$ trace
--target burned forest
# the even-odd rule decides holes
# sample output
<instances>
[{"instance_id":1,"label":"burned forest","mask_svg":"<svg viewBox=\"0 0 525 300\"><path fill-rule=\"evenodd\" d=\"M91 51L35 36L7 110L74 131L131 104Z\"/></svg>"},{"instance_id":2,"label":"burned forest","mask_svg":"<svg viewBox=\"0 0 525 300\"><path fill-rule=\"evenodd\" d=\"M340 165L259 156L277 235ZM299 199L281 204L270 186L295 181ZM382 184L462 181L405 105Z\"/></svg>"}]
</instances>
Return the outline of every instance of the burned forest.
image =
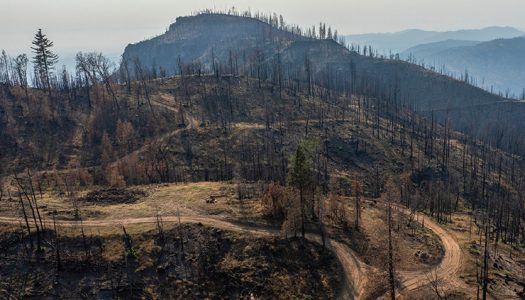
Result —
<instances>
[{"instance_id":1,"label":"burned forest","mask_svg":"<svg viewBox=\"0 0 525 300\"><path fill-rule=\"evenodd\" d=\"M290 24L282 15L233 10L206 10L178 18L162 35L126 46L117 64L101 52L77 52L74 69L59 66L54 43L44 30L36 31L29 53L12 56L3 50L0 60L0 299L521 299L525 297L525 148L523 115L525 104L408 62L393 54L384 56L370 46L349 44L340 32L324 22L306 28Z\"/></svg>"}]
</instances>

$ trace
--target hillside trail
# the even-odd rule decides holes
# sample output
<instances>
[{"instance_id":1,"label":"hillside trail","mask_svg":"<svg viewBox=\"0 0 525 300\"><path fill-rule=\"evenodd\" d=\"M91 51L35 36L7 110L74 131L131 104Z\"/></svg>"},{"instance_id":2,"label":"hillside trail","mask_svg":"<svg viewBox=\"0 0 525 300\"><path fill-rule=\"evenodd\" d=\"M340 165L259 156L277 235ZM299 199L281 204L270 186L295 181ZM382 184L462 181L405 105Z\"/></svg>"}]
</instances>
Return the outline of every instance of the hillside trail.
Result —
<instances>
[{"instance_id":1,"label":"hillside trail","mask_svg":"<svg viewBox=\"0 0 525 300\"><path fill-rule=\"evenodd\" d=\"M361 261L356 253L346 245L333 239L327 238L327 247L335 254L343 269L342 287L338 299L363 299L367 291L369 280L368 275L378 271L377 269ZM444 280L455 287L465 287L456 278L463 260L462 252L458 244L450 234L438 224L429 219L424 219L424 225L439 236L443 244L445 254L440 264L431 270ZM162 221L172 223L198 223L229 231L269 237L274 236L279 236L281 233L279 229L241 223L232 222L225 219L203 215L199 215L188 212L187 214L178 216L162 216ZM138 218L112 219L89 219L81 221L57 220L57 226L64 227L77 227L81 225L85 227L96 227L125 226L135 224L156 224L158 220L154 217L142 217ZM399 271L398 275L403 286L398 292L401 296L409 292L429 283L429 271ZM20 225L20 218L0 216L0 223ZM305 237L312 241L321 242L321 236L310 233ZM407 209L400 207L401 213L410 213Z\"/></svg>"},{"instance_id":2,"label":"hillside trail","mask_svg":"<svg viewBox=\"0 0 525 300\"><path fill-rule=\"evenodd\" d=\"M194 129L198 128L198 121L193 117L189 114L184 114L184 118L187 120L185 126L168 132L161 135L157 137L150 143L145 144L139 148L117 159L110 164L112 166L116 166L120 163L126 162L130 158L138 156L143 153L147 151L151 145L161 143L166 141L178 134L189 129ZM173 105L160 101L156 99L152 98L150 102L155 105L176 113L179 113L179 109ZM167 94L161 94L160 98L167 102L170 102L170 96Z\"/></svg>"},{"instance_id":3,"label":"hillside trail","mask_svg":"<svg viewBox=\"0 0 525 300\"><path fill-rule=\"evenodd\" d=\"M128 153L121 157L117 158L113 161L109 163L109 167L117 168L118 165L126 162L133 158L135 158L148 151L152 145L159 144L167 141L178 134L191 129L198 129L200 123L195 117L188 113L184 113L184 117L186 122L185 126L172 130L154 138L151 142L143 144L143 145L133 151ZM164 108L177 114L180 112L173 102L173 97L169 94L165 93L161 93L150 99L150 103L155 106ZM253 123L240 122L232 124L233 126L242 129L260 129L265 128L266 125L262 123ZM321 120L311 119L309 120L294 120L290 122L293 124L308 124L312 125L322 122L338 121L335 119L327 119ZM78 167L76 168L70 168L66 170L59 170L57 171L74 171L87 170L94 167ZM58 170L36 171L33 175L51 174ZM19 176L22 177L26 174L20 172ZM157 98L163 99L161 101L157 99Z\"/></svg>"},{"instance_id":4,"label":"hillside trail","mask_svg":"<svg viewBox=\"0 0 525 300\"><path fill-rule=\"evenodd\" d=\"M132 157L136 157L147 151L153 144L157 143L161 143L166 141L178 134L189 129L197 129L199 125L198 120L189 114L185 114L184 117L186 119L187 123L185 127L178 128L163 134L157 137L151 142L143 145L137 149L113 161L108 165L111 167L117 167L119 163L123 163L132 158ZM165 101L163 102L158 100L154 98L150 99L152 104L156 106L164 108L175 113L179 113L179 109L172 105L164 102L166 102L170 102L170 96L167 94L161 94L160 97ZM93 167L79 167L77 168L71 168L64 170L47 170L35 172L33 175L51 174L57 171L75 171L86 170ZM26 175L25 173L20 173L19 176L22 177Z\"/></svg>"}]
</instances>

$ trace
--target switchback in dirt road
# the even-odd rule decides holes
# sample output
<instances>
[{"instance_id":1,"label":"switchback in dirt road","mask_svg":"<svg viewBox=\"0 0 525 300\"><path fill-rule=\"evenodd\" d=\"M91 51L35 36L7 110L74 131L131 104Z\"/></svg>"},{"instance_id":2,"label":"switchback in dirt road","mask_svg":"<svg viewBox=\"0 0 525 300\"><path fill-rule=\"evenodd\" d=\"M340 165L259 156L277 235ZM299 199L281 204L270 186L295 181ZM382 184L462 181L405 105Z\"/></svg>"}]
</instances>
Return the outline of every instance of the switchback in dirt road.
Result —
<instances>
[{"instance_id":1,"label":"switchback in dirt road","mask_svg":"<svg viewBox=\"0 0 525 300\"><path fill-rule=\"evenodd\" d=\"M343 287L340 293L339 299L360 299L365 296L368 285L368 274L377 270L361 261L355 252L344 244L332 239L327 239L327 245L334 253L343 267L344 273ZM463 259L462 251L455 239L444 229L440 225L429 219L424 220L424 225L439 236L445 249L445 254L441 263L432 270L441 278L446 279L446 282L455 287L465 286L457 278ZM198 215L182 215L180 216L163 216L161 221L175 223L199 223L209 226L231 231L263 236L280 236L280 229L259 226L251 224L241 224L213 217ZM125 226L135 224L154 224L158 221L156 217L143 217L141 218L113 219L93 219L81 221L57 220L57 226L64 227L73 227L77 226L94 227ZM429 280L429 272L415 271L398 272L402 286L400 294L405 295L409 292L427 284ZM19 225L21 219L13 217L0 217L0 223ZM321 237L315 234L308 234L307 238L320 243ZM409 210L402 210L405 214Z\"/></svg>"}]
</instances>

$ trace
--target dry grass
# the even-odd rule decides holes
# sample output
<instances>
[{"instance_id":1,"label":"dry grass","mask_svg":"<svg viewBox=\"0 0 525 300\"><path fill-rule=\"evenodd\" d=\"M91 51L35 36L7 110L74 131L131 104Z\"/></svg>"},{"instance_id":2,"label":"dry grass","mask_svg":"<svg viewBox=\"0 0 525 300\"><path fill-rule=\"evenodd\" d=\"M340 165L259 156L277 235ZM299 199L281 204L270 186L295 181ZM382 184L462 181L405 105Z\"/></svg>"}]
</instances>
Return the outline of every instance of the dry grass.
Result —
<instances>
[{"instance_id":1,"label":"dry grass","mask_svg":"<svg viewBox=\"0 0 525 300\"><path fill-rule=\"evenodd\" d=\"M56 213L57 220L77 220L79 215L83 220L119 220L160 216L195 215L209 215L221 217L226 217L237 220L263 221L261 204L256 195L263 187L258 184L243 184L244 189L248 189L254 198L238 200L238 184L231 182L196 182L198 183L175 184L149 185L135 187L131 188L146 192L146 196L138 198L135 202L119 204L90 202L80 199L88 193L99 188L95 187L78 192L75 197L68 197L56 192L46 192L41 196L37 197L41 213L46 221L50 222L52 214ZM17 201L5 202L0 209L0 216L18 216L20 212ZM104 227L99 230L106 230Z\"/></svg>"},{"instance_id":2,"label":"dry grass","mask_svg":"<svg viewBox=\"0 0 525 300\"><path fill-rule=\"evenodd\" d=\"M429 270L440 262L444 254L442 246L439 237L430 230L422 227L414 220L409 228L407 227L408 219L401 213L397 214L394 210L392 217L393 219L393 232L395 255L395 265L397 270L401 271L424 270ZM366 249L361 254L368 263L382 270L386 270L387 253L388 233L386 219L386 211L383 205L367 202L363 204L361 212L361 230L364 234L366 238ZM354 215L352 206L349 210L349 215L352 220ZM422 258L421 253L429 258Z\"/></svg>"}]
</instances>

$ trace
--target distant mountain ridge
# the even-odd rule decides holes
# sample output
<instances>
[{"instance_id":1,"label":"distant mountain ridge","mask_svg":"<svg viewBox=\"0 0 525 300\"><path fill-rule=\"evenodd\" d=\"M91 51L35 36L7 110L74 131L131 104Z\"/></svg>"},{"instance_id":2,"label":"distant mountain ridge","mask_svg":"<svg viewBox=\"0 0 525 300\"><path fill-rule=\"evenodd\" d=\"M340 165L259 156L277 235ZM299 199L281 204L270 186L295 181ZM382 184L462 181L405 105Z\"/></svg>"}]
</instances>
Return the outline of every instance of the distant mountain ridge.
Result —
<instances>
[{"instance_id":1,"label":"distant mountain ridge","mask_svg":"<svg viewBox=\"0 0 525 300\"><path fill-rule=\"evenodd\" d=\"M512 27L503 27L493 26L480 29L472 29L440 32L436 31L428 31L416 29L412 29L391 33L378 33L350 35L345 36L347 42L362 45L370 45L381 53L387 53L391 51L393 53L400 53L410 48L421 44L425 44L450 40L477 41L488 41L500 38L512 38L525 35L525 32Z\"/></svg>"},{"instance_id":2,"label":"distant mountain ridge","mask_svg":"<svg viewBox=\"0 0 525 300\"><path fill-rule=\"evenodd\" d=\"M434 42L425 44L421 44L410 48L400 53L402 58L407 59L411 54L417 58L424 58L428 55L434 55L442 51L457 47L465 47L478 45L481 41L457 40L450 39L444 41Z\"/></svg>"},{"instance_id":3,"label":"distant mountain ridge","mask_svg":"<svg viewBox=\"0 0 525 300\"><path fill-rule=\"evenodd\" d=\"M468 71L469 75L475 77L478 81L482 81L487 88L491 87L496 91L504 92L508 91L518 97L522 97L522 94L525 88L525 37L519 37L508 39L498 39L486 42L447 41L416 46L404 51L401 55L402 58L414 57L417 61L423 61L427 64L440 65L445 65L447 70L456 73L462 73Z\"/></svg>"}]
</instances>

